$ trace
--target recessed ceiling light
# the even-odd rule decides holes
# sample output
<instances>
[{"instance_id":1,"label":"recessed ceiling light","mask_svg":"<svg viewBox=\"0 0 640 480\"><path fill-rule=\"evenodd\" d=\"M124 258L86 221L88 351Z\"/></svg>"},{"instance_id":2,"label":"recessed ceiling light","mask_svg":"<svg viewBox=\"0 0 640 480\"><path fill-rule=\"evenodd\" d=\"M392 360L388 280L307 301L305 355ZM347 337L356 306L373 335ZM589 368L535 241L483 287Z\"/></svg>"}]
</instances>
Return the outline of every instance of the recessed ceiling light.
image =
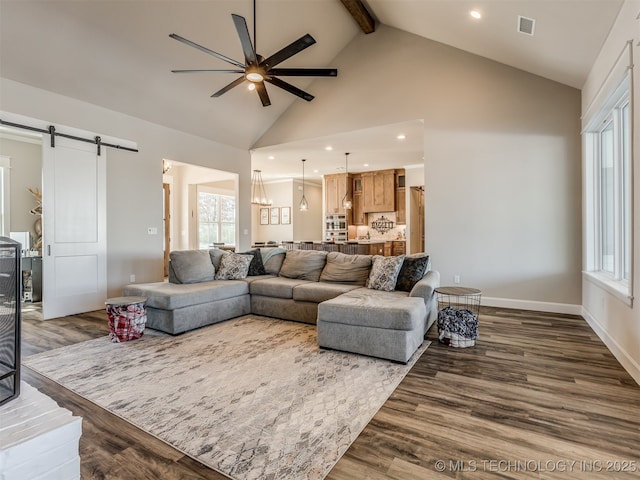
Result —
<instances>
[{"instance_id":1,"label":"recessed ceiling light","mask_svg":"<svg viewBox=\"0 0 640 480\"><path fill-rule=\"evenodd\" d=\"M482 14L478 11L477 10L473 10L469 12L470 16L471 16L476 19L480 19L482 18Z\"/></svg>"},{"instance_id":2,"label":"recessed ceiling light","mask_svg":"<svg viewBox=\"0 0 640 480\"><path fill-rule=\"evenodd\" d=\"M406 139L406 135L404 134L400 134L395 137L399 140L403 140Z\"/></svg>"},{"instance_id":3,"label":"recessed ceiling light","mask_svg":"<svg viewBox=\"0 0 640 480\"><path fill-rule=\"evenodd\" d=\"M369 165L370 164L367 163L363 164L364 167L368 167Z\"/></svg>"},{"instance_id":4,"label":"recessed ceiling light","mask_svg":"<svg viewBox=\"0 0 640 480\"><path fill-rule=\"evenodd\" d=\"M319 170L316 169L312 171L315 173L319 173Z\"/></svg>"},{"instance_id":5,"label":"recessed ceiling light","mask_svg":"<svg viewBox=\"0 0 640 480\"><path fill-rule=\"evenodd\" d=\"M247 89L251 91L255 90L256 86L255 88L255 83L251 82L249 82Z\"/></svg>"},{"instance_id":6,"label":"recessed ceiling light","mask_svg":"<svg viewBox=\"0 0 640 480\"><path fill-rule=\"evenodd\" d=\"M333 147L329 145L330 146L326 146L325 149L327 151L332 151L333 149Z\"/></svg>"},{"instance_id":7,"label":"recessed ceiling light","mask_svg":"<svg viewBox=\"0 0 640 480\"><path fill-rule=\"evenodd\" d=\"M269 156L268 157L269 160L273 160L276 158L272 155L271 155Z\"/></svg>"}]
</instances>

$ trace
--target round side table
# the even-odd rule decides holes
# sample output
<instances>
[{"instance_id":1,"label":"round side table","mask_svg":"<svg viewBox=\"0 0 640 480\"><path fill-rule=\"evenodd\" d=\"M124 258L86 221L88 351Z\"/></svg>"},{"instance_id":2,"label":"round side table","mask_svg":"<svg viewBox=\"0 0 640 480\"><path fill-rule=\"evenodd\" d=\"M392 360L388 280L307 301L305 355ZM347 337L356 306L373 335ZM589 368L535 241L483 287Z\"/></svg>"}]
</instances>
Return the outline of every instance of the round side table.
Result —
<instances>
[{"instance_id":1,"label":"round side table","mask_svg":"<svg viewBox=\"0 0 640 480\"><path fill-rule=\"evenodd\" d=\"M475 341L478 337L478 321L481 298L481 290L473 288L450 286L444 286L435 288L438 302L438 337L441 342L454 347L469 347L475 345Z\"/></svg>"}]
</instances>

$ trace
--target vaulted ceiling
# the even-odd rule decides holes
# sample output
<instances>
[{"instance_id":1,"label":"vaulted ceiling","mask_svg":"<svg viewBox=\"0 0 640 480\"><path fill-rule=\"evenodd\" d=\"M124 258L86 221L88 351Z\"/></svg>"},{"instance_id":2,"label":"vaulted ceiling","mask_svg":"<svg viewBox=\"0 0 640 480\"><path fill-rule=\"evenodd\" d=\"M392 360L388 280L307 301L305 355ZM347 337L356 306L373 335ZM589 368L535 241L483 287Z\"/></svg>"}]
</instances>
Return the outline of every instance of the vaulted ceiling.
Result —
<instances>
[{"instance_id":1,"label":"vaulted ceiling","mask_svg":"<svg viewBox=\"0 0 640 480\"><path fill-rule=\"evenodd\" d=\"M226 144L249 149L293 102L305 102L279 89L268 87L273 105L263 108L255 93L240 85L218 99L209 97L238 75L179 75L171 73L172 69L207 68L229 68L225 62L169 38L169 33L175 33L236 60L243 60L243 54L231 16L233 12L245 17L253 37L253 6L250 0L146 0L124 1L98 0L0 0L0 76L98 105ZM580 89L622 4L622 0L368 0L365 5L377 22L459 48ZM281 67L332 67L332 61L356 35L365 35L339 0L257 0L256 44L258 53L267 56L308 32L318 43L282 63ZM292 84L314 94L314 82L333 82L332 78L288 78ZM535 20L535 35L531 36L516 32L518 14ZM468 13L474 9L481 13L482 19L474 19Z\"/></svg>"}]
</instances>

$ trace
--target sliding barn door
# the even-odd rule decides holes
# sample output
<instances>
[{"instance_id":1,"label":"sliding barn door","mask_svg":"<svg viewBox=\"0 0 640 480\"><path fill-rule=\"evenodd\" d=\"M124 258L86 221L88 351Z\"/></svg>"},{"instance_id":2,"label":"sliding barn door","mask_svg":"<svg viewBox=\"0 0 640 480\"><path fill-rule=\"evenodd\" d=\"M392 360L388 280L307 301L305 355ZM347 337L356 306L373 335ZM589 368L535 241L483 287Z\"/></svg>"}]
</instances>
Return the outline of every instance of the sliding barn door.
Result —
<instances>
[{"instance_id":1,"label":"sliding barn door","mask_svg":"<svg viewBox=\"0 0 640 480\"><path fill-rule=\"evenodd\" d=\"M104 308L107 281L106 262L106 149L102 147L101 156L97 155L96 145L56 137L55 149L50 146L46 135L43 144L43 315L47 319Z\"/></svg>"}]
</instances>

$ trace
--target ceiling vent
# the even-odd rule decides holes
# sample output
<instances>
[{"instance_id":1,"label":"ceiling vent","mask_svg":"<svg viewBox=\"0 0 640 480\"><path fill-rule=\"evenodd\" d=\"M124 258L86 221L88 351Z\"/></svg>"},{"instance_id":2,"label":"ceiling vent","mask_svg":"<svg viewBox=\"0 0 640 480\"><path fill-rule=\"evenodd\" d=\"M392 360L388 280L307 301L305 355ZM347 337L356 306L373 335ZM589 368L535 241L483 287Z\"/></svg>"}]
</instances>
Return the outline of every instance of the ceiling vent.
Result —
<instances>
[{"instance_id":1,"label":"ceiling vent","mask_svg":"<svg viewBox=\"0 0 640 480\"><path fill-rule=\"evenodd\" d=\"M518 32L528 35L533 36L535 27L535 19L525 17L521 16L518 16Z\"/></svg>"}]
</instances>

